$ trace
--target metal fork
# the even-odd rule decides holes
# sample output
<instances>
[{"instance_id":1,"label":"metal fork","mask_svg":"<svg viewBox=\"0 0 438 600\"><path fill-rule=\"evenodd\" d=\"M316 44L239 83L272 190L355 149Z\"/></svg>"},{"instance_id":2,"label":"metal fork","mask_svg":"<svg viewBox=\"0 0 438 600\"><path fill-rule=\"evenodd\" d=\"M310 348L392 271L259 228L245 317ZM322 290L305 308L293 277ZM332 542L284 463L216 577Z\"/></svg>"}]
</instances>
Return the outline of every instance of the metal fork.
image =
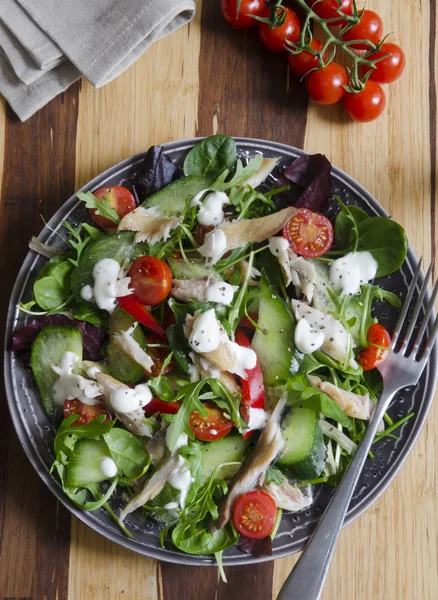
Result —
<instances>
[{"instance_id":1,"label":"metal fork","mask_svg":"<svg viewBox=\"0 0 438 600\"><path fill-rule=\"evenodd\" d=\"M436 282L425 311L421 326L414 340L411 339L427 292L427 288L433 266L433 261L427 272L405 335L398 350L400 335L414 294L421 269L420 259L392 337L391 351L377 368L382 375L384 384L383 390L365 434L338 488L301 556L280 590L277 600L319 600L337 540L355 488L380 423L391 401L398 390L417 383L426 365L438 333L438 317L436 317L424 349L420 352L420 347L429 320L433 313L434 301L438 292L438 281Z\"/></svg>"}]
</instances>

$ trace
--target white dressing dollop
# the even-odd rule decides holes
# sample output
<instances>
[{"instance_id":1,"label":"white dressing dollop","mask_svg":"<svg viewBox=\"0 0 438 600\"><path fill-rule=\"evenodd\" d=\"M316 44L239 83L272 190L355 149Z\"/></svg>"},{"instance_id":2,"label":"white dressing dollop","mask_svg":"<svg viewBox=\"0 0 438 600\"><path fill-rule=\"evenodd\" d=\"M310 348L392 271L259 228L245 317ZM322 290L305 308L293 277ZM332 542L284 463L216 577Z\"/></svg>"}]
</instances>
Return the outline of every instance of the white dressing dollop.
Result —
<instances>
[{"instance_id":1,"label":"white dressing dollop","mask_svg":"<svg viewBox=\"0 0 438 600\"><path fill-rule=\"evenodd\" d=\"M170 486L179 491L179 504L181 508L184 508L186 498L191 485L193 481L190 470L190 463L186 459L179 455L176 468L172 471L168 477L168 482Z\"/></svg>"},{"instance_id":2,"label":"white dressing dollop","mask_svg":"<svg viewBox=\"0 0 438 600\"><path fill-rule=\"evenodd\" d=\"M120 266L118 262L109 258L104 258L96 263L93 269L94 285L94 296L97 306L101 309L111 312L116 308L116 299L117 295L116 288L118 278L120 270Z\"/></svg>"},{"instance_id":3,"label":"white dressing dollop","mask_svg":"<svg viewBox=\"0 0 438 600\"><path fill-rule=\"evenodd\" d=\"M77 398L82 402L89 405L94 405L99 402L95 399L102 394L102 389L95 381L91 381L72 372L79 361L79 359L75 353L67 351L62 356L59 366L52 364L52 368L59 377L55 383L53 389L53 399L57 404L62 405L66 399L71 400Z\"/></svg>"},{"instance_id":4,"label":"white dressing dollop","mask_svg":"<svg viewBox=\"0 0 438 600\"><path fill-rule=\"evenodd\" d=\"M147 405L152 400L152 393L147 383L137 385L134 389L119 388L112 391L110 397L110 404L117 413L124 414L133 412Z\"/></svg>"},{"instance_id":5,"label":"white dressing dollop","mask_svg":"<svg viewBox=\"0 0 438 600\"><path fill-rule=\"evenodd\" d=\"M197 216L197 220L199 224L207 226L212 225L219 225L224 219L223 205L229 204L229 197L223 192L214 192L207 195L201 204Z\"/></svg>"},{"instance_id":6,"label":"white dressing dollop","mask_svg":"<svg viewBox=\"0 0 438 600\"><path fill-rule=\"evenodd\" d=\"M305 318L301 318L298 322L295 328L295 332L294 337L295 345L299 352L306 354L312 353L319 349L324 344L324 334L320 331L314 330Z\"/></svg>"},{"instance_id":7,"label":"white dressing dollop","mask_svg":"<svg viewBox=\"0 0 438 600\"><path fill-rule=\"evenodd\" d=\"M110 457L103 457L100 462L99 467L104 476L111 478L116 476L118 471L117 466L113 459Z\"/></svg>"},{"instance_id":8,"label":"white dressing dollop","mask_svg":"<svg viewBox=\"0 0 438 600\"><path fill-rule=\"evenodd\" d=\"M234 286L227 283L223 281L216 281L207 288L206 297L207 302L219 303L226 306L230 306L232 303L234 295L238 288L238 286Z\"/></svg>"},{"instance_id":9,"label":"white dressing dollop","mask_svg":"<svg viewBox=\"0 0 438 600\"><path fill-rule=\"evenodd\" d=\"M225 233L219 228L212 231L206 235L204 240L204 244L198 248L198 252L203 256L207 258L211 258L213 262L217 262L222 256L225 253L227 245L227 239Z\"/></svg>"},{"instance_id":10,"label":"white dressing dollop","mask_svg":"<svg viewBox=\"0 0 438 600\"><path fill-rule=\"evenodd\" d=\"M92 366L88 368L86 372L87 376L91 379L96 379L96 374L101 372L101 369L97 366Z\"/></svg>"},{"instance_id":11,"label":"white dressing dollop","mask_svg":"<svg viewBox=\"0 0 438 600\"><path fill-rule=\"evenodd\" d=\"M257 356L255 352L252 348L248 348L241 346L234 342L228 340L228 344L233 353L235 359L239 366L238 370L236 370L236 374L240 374L245 371L255 368L257 361ZM245 375L240 375L245 378Z\"/></svg>"},{"instance_id":12,"label":"white dressing dollop","mask_svg":"<svg viewBox=\"0 0 438 600\"><path fill-rule=\"evenodd\" d=\"M220 324L217 319L214 309L211 309L199 315L194 321L192 331L189 338L189 343L192 349L200 353L212 352L219 347L221 334Z\"/></svg>"},{"instance_id":13,"label":"white dressing dollop","mask_svg":"<svg viewBox=\"0 0 438 600\"><path fill-rule=\"evenodd\" d=\"M90 285L86 285L84 286L83 286L80 293L82 298L87 301L90 301L88 302L94 301L94 294L93 289Z\"/></svg>"},{"instance_id":14,"label":"white dressing dollop","mask_svg":"<svg viewBox=\"0 0 438 600\"><path fill-rule=\"evenodd\" d=\"M199 358L200 364L206 376L213 378L219 378L221 374L221 370L216 367L208 360L201 356Z\"/></svg>"},{"instance_id":15,"label":"white dressing dollop","mask_svg":"<svg viewBox=\"0 0 438 600\"><path fill-rule=\"evenodd\" d=\"M261 408L251 408L251 406L248 410L249 414L248 426L248 430L255 430L264 429L266 425L270 415L265 411Z\"/></svg>"},{"instance_id":16,"label":"white dressing dollop","mask_svg":"<svg viewBox=\"0 0 438 600\"><path fill-rule=\"evenodd\" d=\"M330 280L335 290L340 291L344 294L357 294L360 290L361 284L366 283L375 277L378 267L378 263L369 251L349 253L333 262L330 267Z\"/></svg>"},{"instance_id":17,"label":"white dressing dollop","mask_svg":"<svg viewBox=\"0 0 438 600\"><path fill-rule=\"evenodd\" d=\"M281 236L273 236L268 239L269 245L269 249L272 254L278 258L280 256L286 252L289 247L289 243L286 239Z\"/></svg>"},{"instance_id":18,"label":"white dressing dollop","mask_svg":"<svg viewBox=\"0 0 438 600\"><path fill-rule=\"evenodd\" d=\"M166 504L165 504L163 508L167 510L173 510L178 508L179 506L177 502L170 502Z\"/></svg>"}]
</instances>

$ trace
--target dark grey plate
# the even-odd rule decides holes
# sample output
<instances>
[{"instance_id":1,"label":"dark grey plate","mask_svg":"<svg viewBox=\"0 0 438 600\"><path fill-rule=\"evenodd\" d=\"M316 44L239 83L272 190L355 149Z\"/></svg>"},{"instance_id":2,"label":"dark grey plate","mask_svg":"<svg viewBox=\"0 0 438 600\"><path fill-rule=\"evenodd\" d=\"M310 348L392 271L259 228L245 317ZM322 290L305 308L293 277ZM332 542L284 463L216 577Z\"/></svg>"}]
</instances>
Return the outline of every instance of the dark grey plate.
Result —
<instances>
[{"instance_id":1,"label":"dark grey plate","mask_svg":"<svg viewBox=\"0 0 438 600\"><path fill-rule=\"evenodd\" d=\"M160 526L155 522L142 520L139 511L126 523L135 535L134 541L125 537L103 509L90 514L80 510L66 498L58 481L48 473L53 459L52 446L54 432L42 409L29 368L13 353L8 350L12 331L23 326L29 319L16 309L17 303L31 300L33 281L46 260L33 252L29 252L18 275L10 302L7 320L5 359L5 381L9 407L16 430L27 456L45 483L62 503L83 522L106 537L137 552L164 561L194 565L215 565L210 557L185 555L174 549L161 549L158 537ZM427 367L417 387L405 389L398 394L389 411L394 421L414 410L415 417L406 422L399 431L397 440L387 438L374 447L375 460L368 459L346 518L347 525L368 508L388 486L405 460L422 428L433 398L437 371L437 347L435 347ZM291 554L302 549L333 493L327 486L320 486L313 505L306 511L284 515L279 532L274 541L272 557L255 559L232 548L223 553L225 566L267 561ZM333 167L334 191L344 202L354 204L373 215L387 215L381 206L363 187L339 169ZM51 245L62 245L54 230L62 233L61 219L75 224L85 219L85 212L74 195L60 208L40 234L40 240ZM276 143L236 137L241 157L246 157L260 152L267 156L281 156L283 165L304 154L302 150ZM81 191L93 190L104 185L120 183L134 175L144 155L138 154L109 169L86 185ZM399 272L380 281L385 288L395 292L403 299L409 285L417 259L410 247L406 262ZM165 151L176 163L181 164L187 152L197 140L184 140L164 145ZM386 307L376 307L379 317L390 329L397 314ZM113 508L118 509L118 499L113 502Z\"/></svg>"}]
</instances>

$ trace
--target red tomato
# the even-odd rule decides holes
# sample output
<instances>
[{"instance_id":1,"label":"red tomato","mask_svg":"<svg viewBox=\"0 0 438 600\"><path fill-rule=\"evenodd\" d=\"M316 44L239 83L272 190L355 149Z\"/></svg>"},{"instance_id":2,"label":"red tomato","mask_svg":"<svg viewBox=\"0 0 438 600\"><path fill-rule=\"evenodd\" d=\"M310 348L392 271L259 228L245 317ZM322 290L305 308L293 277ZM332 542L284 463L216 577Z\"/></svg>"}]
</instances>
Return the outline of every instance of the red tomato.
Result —
<instances>
[{"instance_id":1,"label":"red tomato","mask_svg":"<svg viewBox=\"0 0 438 600\"><path fill-rule=\"evenodd\" d=\"M319 65L318 57L305 50L298 54L289 53L287 58L289 67L292 73L298 77L304 77L307 73L313 69L317 69ZM318 52L322 49L323 45L321 42L313 38L309 46L315 51ZM324 58L325 60L325 53Z\"/></svg>"},{"instance_id":2,"label":"red tomato","mask_svg":"<svg viewBox=\"0 0 438 600\"><path fill-rule=\"evenodd\" d=\"M289 241L291 249L296 253L306 258L312 258L320 256L326 252L331 246L333 242L333 226L327 217L311 211L305 208L299 208L297 212L286 224L283 229L283 236Z\"/></svg>"},{"instance_id":3,"label":"red tomato","mask_svg":"<svg viewBox=\"0 0 438 600\"><path fill-rule=\"evenodd\" d=\"M370 79L378 83L383 84L391 83L399 78L403 72L405 67L405 56L403 50L397 45L393 43L385 43L381 46L380 50L371 54L366 58L369 60L375 60L384 55L390 53L390 56L376 63L375 68L376 69L363 65L360 73L363 75L369 71L371 71Z\"/></svg>"},{"instance_id":4,"label":"red tomato","mask_svg":"<svg viewBox=\"0 0 438 600\"><path fill-rule=\"evenodd\" d=\"M309 96L316 102L325 105L331 105L337 103L345 94L344 86L348 85L348 75L346 69L337 63L332 62L323 68L309 73L306 79L306 86Z\"/></svg>"},{"instance_id":5,"label":"red tomato","mask_svg":"<svg viewBox=\"0 0 438 600\"><path fill-rule=\"evenodd\" d=\"M146 307L137 300L133 294L127 296L121 297L117 299L118 305L136 319L140 323L155 332L163 339L167 339L166 332L162 325L156 320Z\"/></svg>"},{"instance_id":6,"label":"red tomato","mask_svg":"<svg viewBox=\"0 0 438 600\"><path fill-rule=\"evenodd\" d=\"M234 428L234 422L225 417L222 410L217 405L212 402L205 402L204 405L208 412L206 417L201 416L197 410L193 411L190 416L189 425L195 436L199 440L207 442L219 440L229 433Z\"/></svg>"},{"instance_id":7,"label":"red tomato","mask_svg":"<svg viewBox=\"0 0 438 600\"><path fill-rule=\"evenodd\" d=\"M235 526L240 533L248 538L255 539L261 539L271 534L275 526L277 509L274 499L266 492L254 490L242 495L237 502L234 511L233 520Z\"/></svg>"},{"instance_id":8,"label":"red tomato","mask_svg":"<svg viewBox=\"0 0 438 600\"><path fill-rule=\"evenodd\" d=\"M165 262L158 258L150 256L143 256L136 259L129 270L128 274L131 279L131 286L134 290L134 295L138 301L147 306L155 306L164 300L169 294L172 284L172 273L169 267Z\"/></svg>"},{"instance_id":9,"label":"red tomato","mask_svg":"<svg viewBox=\"0 0 438 600\"><path fill-rule=\"evenodd\" d=\"M104 197L108 199L112 208L114 208L120 218L133 211L136 207L136 202L131 192L125 186L114 186L96 189L93 193L101 202ZM114 229L117 225L112 221L102 216L95 214L97 209L90 209L90 213L91 217L96 224L102 228L107 229Z\"/></svg>"},{"instance_id":10,"label":"red tomato","mask_svg":"<svg viewBox=\"0 0 438 600\"><path fill-rule=\"evenodd\" d=\"M376 44L381 40L383 33L383 23L379 15L373 11L365 9L359 23L348 30L342 35L343 41L364 40L368 40L374 44ZM350 45L350 48L361 50L368 50L371 48L366 44L358 42Z\"/></svg>"},{"instance_id":11,"label":"red tomato","mask_svg":"<svg viewBox=\"0 0 438 600\"><path fill-rule=\"evenodd\" d=\"M154 347L155 344L163 344L163 339L156 334L152 333L146 336L147 348L147 353L152 359L154 363L152 367L150 372L144 372L148 375L152 375L153 377L157 377L160 375L163 363L169 354L170 350L165 348L159 347ZM169 365L167 365L163 372L164 375L168 374L174 367L174 363L171 362ZM152 347L149 345L152 344Z\"/></svg>"},{"instance_id":12,"label":"red tomato","mask_svg":"<svg viewBox=\"0 0 438 600\"><path fill-rule=\"evenodd\" d=\"M353 13L353 0L341 0L341 4L339 4L339 0L313 0L311 3L312 10L322 19L333 19L339 16L338 10L342 11L346 15L351 16ZM345 25L346 21L341 18L329 24L331 26Z\"/></svg>"},{"instance_id":13,"label":"red tomato","mask_svg":"<svg viewBox=\"0 0 438 600\"><path fill-rule=\"evenodd\" d=\"M263 22L258 22L258 34L261 41L266 48L274 52L282 52L286 50L285 45L285 40L292 42L298 42L301 29L299 20L294 11L286 7L279 7L276 12L277 16L282 9L285 15L285 18L283 23L271 29L270 24ZM264 11L264 16L268 17L270 14L270 10Z\"/></svg>"},{"instance_id":14,"label":"red tomato","mask_svg":"<svg viewBox=\"0 0 438 600\"><path fill-rule=\"evenodd\" d=\"M369 122L374 120L380 116L384 110L386 105L386 97L385 93L379 84L369 79L365 84L364 89L356 94L352 93L347 93L343 100L345 110L352 119L359 122Z\"/></svg>"},{"instance_id":15,"label":"red tomato","mask_svg":"<svg viewBox=\"0 0 438 600\"><path fill-rule=\"evenodd\" d=\"M105 423L111 420L111 416L103 404L89 405L83 403L77 398L70 400L65 400L63 408L63 417L66 418L74 413L80 416L72 424L72 426L77 426L87 424L94 420L101 415L106 415L104 422Z\"/></svg>"},{"instance_id":16,"label":"red tomato","mask_svg":"<svg viewBox=\"0 0 438 600\"><path fill-rule=\"evenodd\" d=\"M360 363L364 371L372 369L376 367L378 363L384 359L386 353L383 348L389 348L391 344L391 338L387 330L383 326L378 323L374 323L369 328L367 334L367 340L370 345L360 351L358 357Z\"/></svg>"},{"instance_id":17,"label":"red tomato","mask_svg":"<svg viewBox=\"0 0 438 600\"><path fill-rule=\"evenodd\" d=\"M240 6L237 13L237 5L239 0L221 0L221 10L225 19L230 26L237 29L248 29L254 27L257 23L256 19L253 18L249 15L254 15L261 16L265 10L266 6L266 0L240 0Z\"/></svg>"},{"instance_id":18,"label":"red tomato","mask_svg":"<svg viewBox=\"0 0 438 600\"><path fill-rule=\"evenodd\" d=\"M255 332L255 328L252 322L245 316L243 316L240 321L239 323L239 327L242 327L249 330L252 334ZM258 323L258 313L251 313L250 311L249 316L255 323Z\"/></svg>"},{"instance_id":19,"label":"red tomato","mask_svg":"<svg viewBox=\"0 0 438 600\"><path fill-rule=\"evenodd\" d=\"M147 417L149 417L157 413L173 414L177 413L181 406L181 402L167 402L162 400L158 398L153 398L143 409Z\"/></svg>"}]
</instances>

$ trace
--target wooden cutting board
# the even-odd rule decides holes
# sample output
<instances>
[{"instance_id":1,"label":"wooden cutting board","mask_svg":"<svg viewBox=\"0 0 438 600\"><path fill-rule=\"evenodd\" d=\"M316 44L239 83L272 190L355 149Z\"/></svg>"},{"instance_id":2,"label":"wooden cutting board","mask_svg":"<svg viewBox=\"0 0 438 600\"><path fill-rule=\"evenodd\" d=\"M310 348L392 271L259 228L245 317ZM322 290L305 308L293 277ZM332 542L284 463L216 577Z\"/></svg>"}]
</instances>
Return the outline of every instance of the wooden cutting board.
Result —
<instances>
[{"instance_id":1,"label":"wooden cutting board","mask_svg":"<svg viewBox=\"0 0 438 600\"><path fill-rule=\"evenodd\" d=\"M325 108L309 103L303 85L289 77L283 56L269 54L261 48L253 32L241 33L228 29L220 17L219 0L198 0L197 17L191 24L153 46L129 71L98 91L85 82L76 84L23 125L0 101L0 314L4 320L10 291L25 253L27 240L42 229L41 215L47 218L79 187L112 164L150 146L176 139L221 132L233 135L264 138L327 154L330 160L362 183L406 229L413 248L428 261L436 251L436 133L436 0L369 1L366 6L379 12L395 41L403 45L408 62L403 78L388 89L388 108L378 122L362 125L349 121L340 107ZM227 569L228 585L219 582L215 569L191 568L156 562L112 544L85 527L57 503L30 466L16 436L3 398L0 409L0 599L65 600L269 600L275 596L297 556L251 567ZM438 406L434 407L415 447L393 484L369 511L341 534L323 596L323 600L433 600L438 597L437 535L438 531L437 472Z\"/></svg>"}]
</instances>

